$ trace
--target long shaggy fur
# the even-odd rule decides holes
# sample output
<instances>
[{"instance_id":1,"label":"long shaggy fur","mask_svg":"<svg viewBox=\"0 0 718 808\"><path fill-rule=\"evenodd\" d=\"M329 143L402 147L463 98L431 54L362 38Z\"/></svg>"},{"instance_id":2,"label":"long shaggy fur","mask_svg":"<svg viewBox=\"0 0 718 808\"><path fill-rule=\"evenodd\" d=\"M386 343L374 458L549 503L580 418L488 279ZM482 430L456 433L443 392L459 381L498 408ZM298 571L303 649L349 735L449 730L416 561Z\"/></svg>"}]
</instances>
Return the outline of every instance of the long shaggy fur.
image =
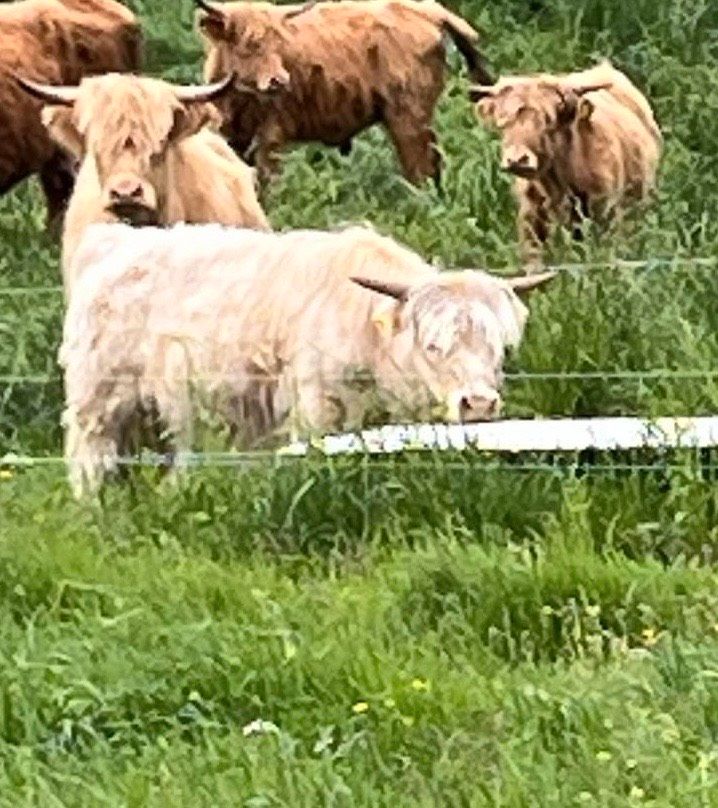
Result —
<instances>
[{"instance_id":1,"label":"long shaggy fur","mask_svg":"<svg viewBox=\"0 0 718 808\"><path fill-rule=\"evenodd\" d=\"M73 486L78 494L95 488L126 447L142 413L155 412L179 449L190 449L197 397L236 435L252 440L285 423L292 429L323 430L362 424L367 404L351 381L358 374L388 401L397 417L414 417L414 404L446 401L458 383L452 357L466 353L464 382L474 391L495 390L505 347L519 342L528 311L506 282L477 271L438 273L416 254L367 228L353 227L338 232L304 231L276 234L208 226L132 229L122 225L92 225L75 255L82 268L67 311L60 360L65 369L66 407L66 451ZM406 286L406 297L398 301L350 282L351 277L373 278Z\"/></svg>"},{"instance_id":2,"label":"long shaggy fur","mask_svg":"<svg viewBox=\"0 0 718 808\"><path fill-rule=\"evenodd\" d=\"M348 149L355 134L376 123L384 123L396 148L404 175L413 182L439 176L439 161L432 124L433 113L445 81L445 37L451 37L466 60L473 81L490 81L477 48L478 34L467 22L432 0L350 0L346 2L322 2L295 16L296 7L260 2L215 3L225 21L220 24L215 16L199 12L199 24L207 44L205 79L213 81L233 69L245 84L265 89L273 80L282 87L273 99L260 99L238 92L225 106L227 121L225 133L241 155L254 142L257 146L256 161L262 180L277 172L276 154L286 143L315 141Z\"/></svg>"},{"instance_id":3,"label":"long shaggy fur","mask_svg":"<svg viewBox=\"0 0 718 808\"><path fill-rule=\"evenodd\" d=\"M610 219L631 203L647 199L654 187L662 146L662 136L648 101L626 76L605 61L589 69L565 75L504 76L477 105L477 114L502 132L504 160L513 148L515 154L532 155L539 165L535 175L515 178L515 194L519 205L518 224L524 255L529 262L539 262L542 245L547 239L554 222L577 225L583 217Z\"/></svg>"},{"instance_id":4,"label":"long shaggy fur","mask_svg":"<svg viewBox=\"0 0 718 808\"><path fill-rule=\"evenodd\" d=\"M106 184L115 166L129 168L152 185L157 198L157 223L163 226L179 222L216 223L269 230L269 224L257 197L255 172L234 153L223 138L208 126L215 123L217 113L208 104L185 110L168 83L157 79L110 74L83 81L73 108L48 108L45 119L54 137L68 148L76 148L81 165L65 221L62 260L65 289L69 293L83 264L73 261L74 252L87 226L92 223L117 221L117 217L106 207ZM178 119L186 131L177 135ZM86 143L92 143L94 148L87 151Z\"/></svg>"}]
</instances>

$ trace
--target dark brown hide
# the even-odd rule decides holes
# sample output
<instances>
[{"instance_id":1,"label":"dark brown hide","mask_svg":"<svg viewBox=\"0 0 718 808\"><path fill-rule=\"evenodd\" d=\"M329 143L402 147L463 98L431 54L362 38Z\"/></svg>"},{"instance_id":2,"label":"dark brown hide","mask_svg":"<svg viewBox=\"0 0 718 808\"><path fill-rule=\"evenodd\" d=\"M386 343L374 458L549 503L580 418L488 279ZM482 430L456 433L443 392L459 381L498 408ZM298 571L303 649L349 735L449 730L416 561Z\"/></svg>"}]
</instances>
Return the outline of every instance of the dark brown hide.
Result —
<instances>
[{"instance_id":1,"label":"dark brown hide","mask_svg":"<svg viewBox=\"0 0 718 808\"><path fill-rule=\"evenodd\" d=\"M141 65L141 36L138 24L130 11L114 0L24 0L0 7L0 133L0 193L4 193L32 174L38 174L47 201L49 226L56 231L72 189L74 162L54 145L40 119L41 102L27 94L17 83L17 76L51 84L77 84L82 77L112 71L118 72L137 71Z\"/></svg>"}]
</instances>

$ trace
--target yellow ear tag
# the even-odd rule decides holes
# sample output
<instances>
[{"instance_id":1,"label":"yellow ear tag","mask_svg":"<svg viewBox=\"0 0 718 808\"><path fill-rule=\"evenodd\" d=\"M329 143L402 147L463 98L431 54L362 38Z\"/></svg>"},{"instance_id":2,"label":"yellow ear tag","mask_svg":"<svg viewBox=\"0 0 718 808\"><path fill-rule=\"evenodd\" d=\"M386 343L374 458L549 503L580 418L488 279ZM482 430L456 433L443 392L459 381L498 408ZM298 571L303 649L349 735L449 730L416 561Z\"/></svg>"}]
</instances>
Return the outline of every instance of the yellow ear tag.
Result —
<instances>
[{"instance_id":1,"label":"yellow ear tag","mask_svg":"<svg viewBox=\"0 0 718 808\"><path fill-rule=\"evenodd\" d=\"M385 309L378 312L372 317L372 321L383 336L390 336L394 330L395 312L391 309Z\"/></svg>"}]
</instances>

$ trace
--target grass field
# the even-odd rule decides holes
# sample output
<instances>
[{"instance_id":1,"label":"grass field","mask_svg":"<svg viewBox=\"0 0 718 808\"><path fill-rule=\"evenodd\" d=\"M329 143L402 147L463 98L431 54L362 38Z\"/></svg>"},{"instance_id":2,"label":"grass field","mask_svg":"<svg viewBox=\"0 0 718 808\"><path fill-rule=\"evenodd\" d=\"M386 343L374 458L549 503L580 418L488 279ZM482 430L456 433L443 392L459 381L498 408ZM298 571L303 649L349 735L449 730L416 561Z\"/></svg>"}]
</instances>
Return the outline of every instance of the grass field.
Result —
<instances>
[{"instance_id":1,"label":"grass field","mask_svg":"<svg viewBox=\"0 0 718 808\"><path fill-rule=\"evenodd\" d=\"M513 462L429 455L399 460L340 459L258 464L240 470L198 469L178 488L161 484L150 470L108 490L100 507L75 504L59 464L0 469L0 806L527 806L652 806L690 808L718 805L718 491L713 457L666 457L651 470L642 456L598 457L589 469L549 466L547 458L518 458ZM516 379L506 389L507 410L512 416L718 413L718 379L694 374L718 369L717 267L692 263L691 256L714 258L718 244L718 6L703 0L489 0L460 8L485 33L486 51L497 70L570 69L609 55L649 94L667 138L656 205L607 237L592 232L580 246L558 238L548 256L555 262L609 262L617 258L650 259L641 271L616 268L569 271L534 301L525 343L507 369L526 373L607 371L606 378ZM438 127L446 161L445 193L408 187L399 177L389 145L380 131L361 137L348 158L313 146L292 152L267 208L275 228L370 221L441 265L516 269L514 211L508 182L497 170L497 143L473 121L454 53L454 75L440 108ZM17 377L55 377L61 315L57 250L42 234L44 211L32 184L0 200L0 286L30 290L0 297L0 451L52 457L61 451L61 383ZM183 82L200 78L201 52L191 28L191 3L135 0L149 37L148 71Z\"/></svg>"}]
</instances>

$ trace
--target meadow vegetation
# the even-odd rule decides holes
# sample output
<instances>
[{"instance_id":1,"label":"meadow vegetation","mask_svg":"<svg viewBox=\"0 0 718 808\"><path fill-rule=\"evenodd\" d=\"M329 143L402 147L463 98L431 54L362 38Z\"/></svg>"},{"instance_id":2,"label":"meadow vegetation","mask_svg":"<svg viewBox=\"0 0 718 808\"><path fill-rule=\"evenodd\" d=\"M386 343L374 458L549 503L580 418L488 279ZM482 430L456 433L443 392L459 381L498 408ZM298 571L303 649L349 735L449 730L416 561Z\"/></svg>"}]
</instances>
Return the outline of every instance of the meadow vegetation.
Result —
<instances>
[{"instance_id":1,"label":"meadow vegetation","mask_svg":"<svg viewBox=\"0 0 718 808\"><path fill-rule=\"evenodd\" d=\"M716 457L635 455L552 460L545 457L422 456L396 459L343 458L249 462L243 469L197 468L176 488L143 469L126 485L109 487L98 506L77 505L70 497L61 464L0 465L0 806L511 806L648 805L675 808L718 805L718 580L713 569L718 539ZM490 0L462 4L460 11L485 33L485 50L497 71L568 70L607 55L646 90L665 133L666 145L656 202L609 235L588 231L580 244L559 237L550 247L552 263L606 265L566 270L550 289L534 298L524 346L509 360L508 415L706 414L718 411L718 277L714 260L718 243L718 5L706 1ZM293 150L266 206L276 229L368 220L442 266L489 267L512 274L518 263L510 182L497 170L497 140L474 122L457 54L451 55L453 77L439 109L438 130L446 161L443 192L409 187L399 176L389 144L379 130L360 137L348 157L316 146ZM51 458L61 453L61 387L56 361L62 314L57 249L43 234L44 212L32 182L0 200L0 452ZM148 72L186 83L200 78L201 50L192 29L191 2L133 1L148 33ZM640 268L623 268L617 259L642 259Z\"/></svg>"}]
</instances>

